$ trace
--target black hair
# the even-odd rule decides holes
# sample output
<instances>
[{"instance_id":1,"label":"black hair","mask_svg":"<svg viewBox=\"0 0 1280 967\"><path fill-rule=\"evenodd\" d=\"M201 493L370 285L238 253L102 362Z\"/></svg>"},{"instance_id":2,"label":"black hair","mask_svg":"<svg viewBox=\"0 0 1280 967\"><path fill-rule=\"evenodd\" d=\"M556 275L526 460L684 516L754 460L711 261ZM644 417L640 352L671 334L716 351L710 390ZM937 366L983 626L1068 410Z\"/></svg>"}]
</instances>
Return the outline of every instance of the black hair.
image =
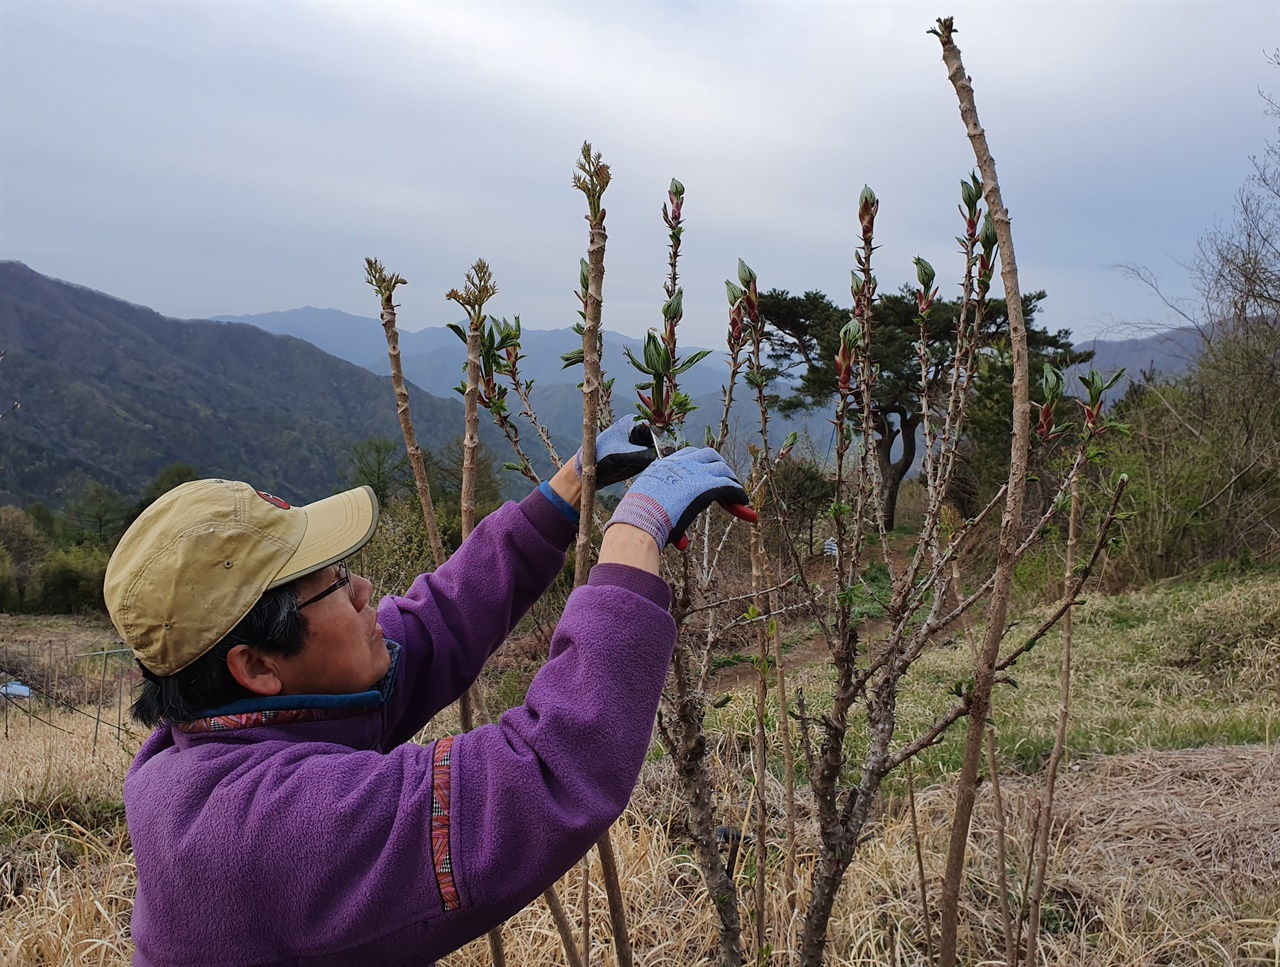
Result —
<instances>
[{"instance_id":1,"label":"black hair","mask_svg":"<svg viewBox=\"0 0 1280 967\"><path fill-rule=\"evenodd\" d=\"M183 722L200 718L210 711L253 694L237 682L228 669L227 657L232 648L240 644L249 645L262 652L287 658L302 651L307 634L307 621L298 608L297 582L291 583L266 591L244 618L209 651L183 669L169 676L157 676L144 668L142 690L131 709L132 718L148 726L157 726L163 721Z\"/></svg>"}]
</instances>

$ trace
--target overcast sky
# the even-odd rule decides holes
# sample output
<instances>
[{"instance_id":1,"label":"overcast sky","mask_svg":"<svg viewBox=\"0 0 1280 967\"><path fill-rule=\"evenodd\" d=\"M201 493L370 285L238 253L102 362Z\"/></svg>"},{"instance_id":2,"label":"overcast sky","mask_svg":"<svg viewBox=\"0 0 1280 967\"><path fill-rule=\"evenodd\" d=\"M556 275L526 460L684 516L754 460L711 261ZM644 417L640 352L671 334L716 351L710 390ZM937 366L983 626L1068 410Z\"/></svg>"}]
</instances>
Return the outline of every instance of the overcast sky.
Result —
<instances>
[{"instance_id":1,"label":"overcast sky","mask_svg":"<svg viewBox=\"0 0 1280 967\"><path fill-rule=\"evenodd\" d=\"M575 322L577 263L586 248L585 204L569 178L583 139L601 149L615 176L608 193L605 327L636 335L659 322L666 254L660 208L672 175L687 185L684 261L686 340L717 345L727 318L722 283L742 256L767 288L820 289L846 305L857 230L856 199L865 182L880 195L878 274L883 293L911 279L913 255L931 260L949 296L958 280L958 184L974 163L935 38L925 34L937 15L951 13L1012 216L1022 288L1049 290L1043 322L1087 337L1176 322L1145 287L1118 272L1117 263L1144 263L1178 295L1190 291L1183 269L1202 230L1227 217L1253 155L1276 130L1257 91L1280 92L1280 75L1265 58L1280 45L1280 2L1148 3L468 3L464 4L0 2L0 256L183 318L318 306L376 315L375 297L363 283L362 257L374 254L411 281L402 298L403 326L443 325L458 315L443 297L478 256L490 260L501 290L491 309L541 329Z\"/></svg>"}]
</instances>

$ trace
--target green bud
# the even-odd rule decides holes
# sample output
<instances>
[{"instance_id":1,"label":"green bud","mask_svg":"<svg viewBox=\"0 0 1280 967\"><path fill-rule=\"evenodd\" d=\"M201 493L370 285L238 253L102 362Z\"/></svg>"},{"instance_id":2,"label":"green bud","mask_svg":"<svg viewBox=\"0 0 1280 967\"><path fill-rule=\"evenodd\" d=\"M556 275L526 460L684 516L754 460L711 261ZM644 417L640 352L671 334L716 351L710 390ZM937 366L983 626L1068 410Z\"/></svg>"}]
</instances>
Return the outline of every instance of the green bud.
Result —
<instances>
[{"instance_id":1,"label":"green bud","mask_svg":"<svg viewBox=\"0 0 1280 967\"><path fill-rule=\"evenodd\" d=\"M1042 385L1046 399L1052 400L1061 398L1064 387L1064 380L1060 373L1047 362L1043 366Z\"/></svg>"},{"instance_id":2,"label":"green bud","mask_svg":"<svg viewBox=\"0 0 1280 967\"><path fill-rule=\"evenodd\" d=\"M984 250L990 253L995 251L998 246L998 238L993 219L989 210L984 217L983 224L979 236L979 241Z\"/></svg>"},{"instance_id":3,"label":"green bud","mask_svg":"<svg viewBox=\"0 0 1280 967\"><path fill-rule=\"evenodd\" d=\"M743 287L748 287L758 279L753 270L741 259L739 259L738 268L738 275L739 281Z\"/></svg>"},{"instance_id":4,"label":"green bud","mask_svg":"<svg viewBox=\"0 0 1280 967\"><path fill-rule=\"evenodd\" d=\"M665 362L662 357L665 353L665 347L660 342L655 332L651 329L646 335L644 350L645 368L648 373L658 375L665 371L663 364Z\"/></svg>"},{"instance_id":5,"label":"green bud","mask_svg":"<svg viewBox=\"0 0 1280 967\"><path fill-rule=\"evenodd\" d=\"M728 302L731 307L735 305L742 299L745 294L744 289L729 280L725 280L725 285Z\"/></svg>"},{"instance_id":6,"label":"green bud","mask_svg":"<svg viewBox=\"0 0 1280 967\"><path fill-rule=\"evenodd\" d=\"M677 200L682 198L685 192L683 184L674 178L670 181L669 191Z\"/></svg>"},{"instance_id":7,"label":"green bud","mask_svg":"<svg viewBox=\"0 0 1280 967\"><path fill-rule=\"evenodd\" d=\"M917 256L913 261L916 268L918 280L923 291L927 294L931 291L936 275L935 271L931 265L925 260Z\"/></svg>"},{"instance_id":8,"label":"green bud","mask_svg":"<svg viewBox=\"0 0 1280 967\"><path fill-rule=\"evenodd\" d=\"M681 318L682 314L683 287L678 287L673 297L664 304L662 309L664 321L670 323Z\"/></svg>"}]
</instances>

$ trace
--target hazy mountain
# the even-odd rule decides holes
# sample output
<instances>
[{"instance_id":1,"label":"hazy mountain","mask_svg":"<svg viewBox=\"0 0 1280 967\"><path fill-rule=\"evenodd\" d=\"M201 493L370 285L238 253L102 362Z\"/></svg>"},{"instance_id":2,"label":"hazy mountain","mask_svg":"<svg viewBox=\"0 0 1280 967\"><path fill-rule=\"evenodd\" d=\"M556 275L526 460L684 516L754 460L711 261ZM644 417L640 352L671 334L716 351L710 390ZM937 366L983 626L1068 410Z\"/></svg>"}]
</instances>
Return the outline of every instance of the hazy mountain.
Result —
<instances>
[{"instance_id":1,"label":"hazy mountain","mask_svg":"<svg viewBox=\"0 0 1280 967\"><path fill-rule=\"evenodd\" d=\"M522 375L534 381L533 402L539 418L552 434L553 441L562 457L576 450L581 437L582 399L578 387L582 368L564 369L560 356L581 343L581 337L570 328L555 330L524 329L522 335ZM326 351L385 375L389 370L385 340L380 321L334 310L305 307L288 311L216 318L250 323L270 331L305 338ZM440 327L400 333L401 362L407 378L436 395L448 395L462 381L466 347L451 330ZM722 409L722 388L728 377L727 356L715 351L680 378L681 387L691 395L699 408L688 418L687 439L701 445L706 427L718 428ZM607 374L614 377L614 416L635 412L633 385L640 377L625 359L624 346L640 357L644 341L609 331L604 332L604 358ZM790 429L809 424L815 442L824 446L830 429L825 413L805 420L774 419L772 433L780 441ZM740 384L730 424L756 439L755 398L748 399ZM524 450L540 464L542 452L530 427L520 420ZM500 441L497 451L503 460L510 459L509 449ZM512 396L513 410L520 405Z\"/></svg>"},{"instance_id":2,"label":"hazy mountain","mask_svg":"<svg viewBox=\"0 0 1280 967\"><path fill-rule=\"evenodd\" d=\"M181 321L86 288L45 277L15 261L0 264L0 349L7 353L0 370L0 395L23 404L0 423L0 499L58 501L85 476L104 481L129 494L136 493L166 464L190 461L202 474L233 476L300 503L337 490L351 445L375 435L401 437L389 380L321 351L305 340L270 334L255 326L201 321ZM461 400L435 398L412 386L409 396L421 445L437 449L462 431ZM486 428L483 437L497 448L496 431Z\"/></svg>"},{"instance_id":3,"label":"hazy mountain","mask_svg":"<svg viewBox=\"0 0 1280 967\"><path fill-rule=\"evenodd\" d=\"M379 348L385 355L385 344L382 327L377 319L357 316L334 309L323 309L308 306L296 309L248 315L219 315L209 317L215 321L250 324L271 333L301 338L330 354L368 368ZM410 334L402 333L400 338L404 339Z\"/></svg>"},{"instance_id":4,"label":"hazy mountain","mask_svg":"<svg viewBox=\"0 0 1280 967\"><path fill-rule=\"evenodd\" d=\"M390 373L382 324L374 318L351 315L337 310L305 307L286 311L236 316L214 316L219 320L252 324L268 331L306 339L325 351L383 375ZM446 327L432 327L413 332L400 331L401 362L407 379L441 397L461 382L466 355L464 344ZM581 345L581 337L571 329L543 330L525 328L522 334L522 374L540 384L579 382L581 368L564 370L560 355ZM694 397L717 391L727 378L728 369L723 355L714 353L681 377L681 386ZM644 340L606 331L604 335L604 357L606 369L622 384L632 385L637 379L623 354L624 346L640 357ZM682 351L691 353L699 347L685 347Z\"/></svg>"},{"instance_id":5,"label":"hazy mountain","mask_svg":"<svg viewBox=\"0 0 1280 967\"><path fill-rule=\"evenodd\" d=\"M0 499L61 501L66 488L90 477L135 494L166 464L187 460L205 474L239 477L300 502L336 490L351 445L374 435L400 437L388 379L384 334L378 320L313 307L244 317L227 322L175 320L93 290L48 278L17 262L0 262L0 349L7 353L0 371L0 396L24 404L0 423ZM434 396L411 386L411 403L422 445L439 449L462 430L461 400L451 390L459 382L466 351L453 332L440 328L400 334L406 374L413 382L430 386ZM572 330L525 330L526 374L536 380L535 403L563 457L575 450L581 427L581 398L576 385L580 370L563 370L558 356L578 343ZM1186 369L1198 349L1199 334L1184 328L1132 339L1092 341L1096 368L1109 374L1124 365L1134 379L1146 368L1174 375ZM719 425L720 387L728 373L722 353L713 353L681 380L700 407L687 423L690 442L701 443L705 426ZM616 377L615 414L631 413L635 375L623 358L622 346L638 351L641 341L606 332L605 363ZM755 433L754 403L744 396L734 407L733 421L744 440ZM826 449L829 432L823 413L804 421L818 450ZM510 456L498 432L484 418L481 433L502 461ZM800 421L774 420L771 431L776 442ZM546 468L531 430L522 428L529 453Z\"/></svg>"},{"instance_id":6,"label":"hazy mountain","mask_svg":"<svg viewBox=\"0 0 1280 967\"><path fill-rule=\"evenodd\" d=\"M1127 377L1107 394L1108 401L1124 396L1129 380L1140 381L1144 372L1153 371L1166 376L1178 376L1189 368L1203 345L1203 337L1195 328L1186 327L1157 332L1141 337L1112 340L1094 340L1081 342L1074 347L1078 350L1093 350L1096 356L1089 364L1068 369L1069 391L1074 392L1081 388L1073 376L1086 374L1091 367L1108 377L1124 367Z\"/></svg>"},{"instance_id":7,"label":"hazy mountain","mask_svg":"<svg viewBox=\"0 0 1280 967\"><path fill-rule=\"evenodd\" d=\"M580 344L580 336L567 328L556 330L525 329L522 335L523 374L535 380L534 406L562 455L576 449L581 430L580 368L563 369L560 354ZM389 371L384 334L379 321L334 310L305 307L288 311L216 318L249 323L267 330L306 339L330 353L386 375ZM1172 376L1186 370L1198 347L1199 335L1192 329L1176 329L1139 338L1085 341L1075 348L1095 350L1093 366L1108 375L1123 366L1134 380L1147 368ZM443 397L461 382L466 349L454 333L442 327L400 333L402 363L407 379ZM700 407L689 419L686 432L691 442L702 443L705 427L718 428L722 406L721 388L729 373L725 353L714 352L681 378L681 385ZM623 346L641 355L642 340L606 331L604 357L607 374L615 377L615 415L633 412L631 387L638 377L623 357ZM830 449L831 426L824 411L804 418L775 418L771 424L771 438L778 442L792 429L806 428L819 453ZM756 438L756 404L740 390L730 421L740 438ZM1108 396L1117 399L1128 384L1123 381ZM532 455L541 454L535 440L525 450ZM529 444L533 433L522 424L521 433ZM1086 371L1088 366L1068 371L1069 378ZM507 459L505 445L498 450Z\"/></svg>"}]
</instances>

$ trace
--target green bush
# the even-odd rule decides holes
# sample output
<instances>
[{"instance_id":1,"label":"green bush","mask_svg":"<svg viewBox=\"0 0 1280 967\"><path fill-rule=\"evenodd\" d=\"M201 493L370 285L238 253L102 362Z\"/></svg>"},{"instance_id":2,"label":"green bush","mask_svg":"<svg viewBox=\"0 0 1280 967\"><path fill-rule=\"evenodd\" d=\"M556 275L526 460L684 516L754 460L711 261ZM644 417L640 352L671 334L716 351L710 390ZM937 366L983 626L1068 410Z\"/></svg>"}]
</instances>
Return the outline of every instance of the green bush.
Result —
<instances>
[{"instance_id":1,"label":"green bush","mask_svg":"<svg viewBox=\"0 0 1280 967\"><path fill-rule=\"evenodd\" d=\"M356 555L347 561L350 569L373 582L376 594L403 594L418 574L433 568L433 559L416 496L403 496L394 499L381 508L378 527L371 541Z\"/></svg>"},{"instance_id":2,"label":"green bush","mask_svg":"<svg viewBox=\"0 0 1280 967\"><path fill-rule=\"evenodd\" d=\"M18 602L17 589L12 558L4 547L0 545L0 613L15 610Z\"/></svg>"},{"instance_id":3,"label":"green bush","mask_svg":"<svg viewBox=\"0 0 1280 967\"><path fill-rule=\"evenodd\" d=\"M104 611L103 584L108 555L104 548L84 546L55 551L42 562L36 572L36 610L46 613L77 613L90 610Z\"/></svg>"}]
</instances>

